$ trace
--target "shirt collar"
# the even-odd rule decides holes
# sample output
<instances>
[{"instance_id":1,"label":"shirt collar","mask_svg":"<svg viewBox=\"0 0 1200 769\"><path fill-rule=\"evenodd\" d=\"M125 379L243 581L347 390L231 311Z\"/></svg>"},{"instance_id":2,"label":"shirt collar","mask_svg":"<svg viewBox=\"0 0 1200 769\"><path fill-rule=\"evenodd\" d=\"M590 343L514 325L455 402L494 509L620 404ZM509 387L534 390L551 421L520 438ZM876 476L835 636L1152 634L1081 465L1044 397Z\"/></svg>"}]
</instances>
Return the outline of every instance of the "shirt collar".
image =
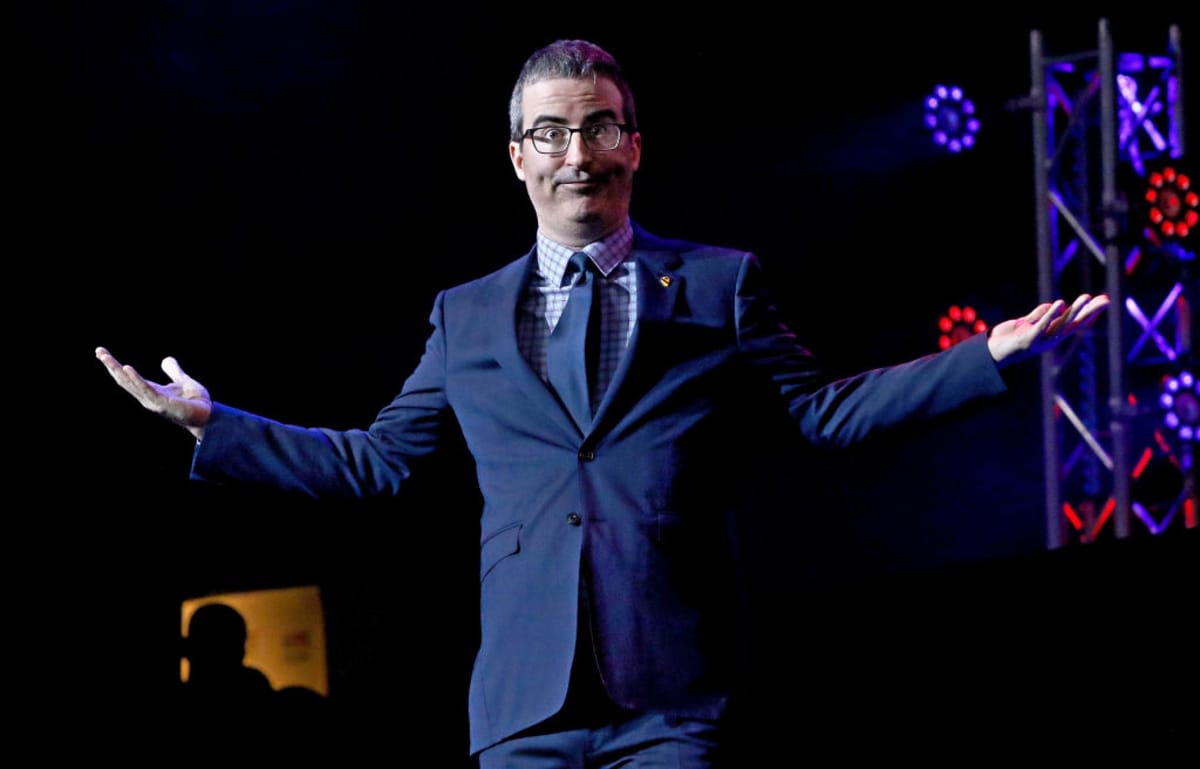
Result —
<instances>
[{"instance_id":1,"label":"shirt collar","mask_svg":"<svg viewBox=\"0 0 1200 769\"><path fill-rule=\"evenodd\" d=\"M574 249L563 245L548 238L539 230L537 234L538 269L552 287L562 285L565 270L573 253L580 250L588 254L601 274L607 277L612 271L632 253L633 229L630 221L627 217L622 227L600 240L587 244L581 249Z\"/></svg>"}]
</instances>

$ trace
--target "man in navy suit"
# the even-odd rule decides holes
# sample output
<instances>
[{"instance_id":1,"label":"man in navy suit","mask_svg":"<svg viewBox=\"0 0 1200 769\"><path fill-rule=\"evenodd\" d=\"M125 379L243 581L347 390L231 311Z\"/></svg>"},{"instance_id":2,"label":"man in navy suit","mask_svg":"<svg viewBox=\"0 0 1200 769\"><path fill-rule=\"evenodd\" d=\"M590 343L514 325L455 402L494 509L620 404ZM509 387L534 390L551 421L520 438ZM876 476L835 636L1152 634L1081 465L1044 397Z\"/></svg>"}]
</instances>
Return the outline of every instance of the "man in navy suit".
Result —
<instances>
[{"instance_id":1,"label":"man in navy suit","mask_svg":"<svg viewBox=\"0 0 1200 769\"><path fill-rule=\"evenodd\" d=\"M399 394L366 430L342 431L286 425L218 403L169 356L162 362L169 384L151 383L100 347L96 354L116 381L149 409L188 429L197 440L192 476L213 481L264 484L317 497L395 495L423 457L437 450L446 429L457 424L476 463L482 497L480 566L481 636L469 693L471 751L488 767L716 766L732 679L733 560L719 493L728 484L729 427L744 419L748 401L765 399L810 442L842 447L885 429L942 415L1005 391L1000 368L1042 352L1094 322L1108 298L1083 295L1069 305L1055 300L936 355L834 381L792 335L765 294L759 263L752 253L656 237L629 219L630 194L643 151L633 96L615 59L591 42L563 40L534 52L521 71L512 95L510 157L538 216L536 242L527 254L491 274L438 294L424 355Z\"/></svg>"}]
</instances>

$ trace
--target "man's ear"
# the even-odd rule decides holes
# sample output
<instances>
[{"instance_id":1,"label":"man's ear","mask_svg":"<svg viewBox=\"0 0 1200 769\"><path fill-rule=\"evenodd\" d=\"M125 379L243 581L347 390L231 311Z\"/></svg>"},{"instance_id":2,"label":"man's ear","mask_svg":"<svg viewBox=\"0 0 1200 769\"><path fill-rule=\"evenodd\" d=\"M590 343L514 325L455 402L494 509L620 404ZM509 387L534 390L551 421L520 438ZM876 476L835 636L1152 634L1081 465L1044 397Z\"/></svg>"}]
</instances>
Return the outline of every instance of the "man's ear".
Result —
<instances>
[{"instance_id":1,"label":"man's ear","mask_svg":"<svg viewBox=\"0 0 1200 769\"><path fill-rule=\"evenodd\" d=\"M521 150L521 146L519 142L510 142L509 146L510 158L515 172L518 179L525 181L525 173L523 167L523 154Z\"/></svg>"}]
</instances>

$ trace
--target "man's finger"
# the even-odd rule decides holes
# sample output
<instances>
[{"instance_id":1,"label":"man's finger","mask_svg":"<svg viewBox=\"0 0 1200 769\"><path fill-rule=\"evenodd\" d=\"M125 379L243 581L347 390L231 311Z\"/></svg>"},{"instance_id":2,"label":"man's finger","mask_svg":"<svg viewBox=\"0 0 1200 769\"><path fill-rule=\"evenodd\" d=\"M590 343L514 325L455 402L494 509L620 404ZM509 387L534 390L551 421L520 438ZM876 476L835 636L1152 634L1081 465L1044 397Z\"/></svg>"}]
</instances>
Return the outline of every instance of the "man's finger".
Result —
<instances>
[{"instance_id":1,"label":"man's finger","mask_svg":"<svg viewBox=\"0 0 1200 769\"><path fill-rule=\"evenodd\" d=\"M162 396L151 383L147 382L133 366L128 364L123 365L117 364L109 369L113 377L121 387L144 407L153 411L162 411Z\"/></svg>"},{"instance_id":2,"label":"man's finger","mask_svg":"<svg viewBox=\"0 0 1200 769\"><path fill-rule=\"evenodd\" d=\"M1109 302L1107 297L1096 297L1082 310L1079 317L1079 321L1087 326L1091 325L1101 316L1102 312L1107 306Z\"/></svg>"},{"instance_id":3,"label":"man's finger","mask_svg":"<svg viewBox=\"0 0 1200 769\"><path fill-rule=\"evenodd\" d=\"M1083 312L1089 315L1098 315L1101 311L1107 307L1110 302L1108 295L1100 295L1091 299L1089 303L1084 307Z\"/></svg>"},{"instance_id":4,"label":"man's finger","mask_svg":"<svg viewBox=\"0 0 1200 769\"><path fill-rule=\"evenodd\" d=\"M176 359L172 356L167 356L162 360L161 367L163 372L167 374L171 381L177 383L189 379L188 375L184 372Z\"/></svg>"},{"instance_id":5,"label":"man's finger","mask_svg":"<svg viewBox=\"0 0 1200 769\"><path fill-rule=\"evenodd\" d=\"M111 374L115 376L117 372L121 370L121 365L109 351L103 347L97 347L95 352L96 356Z\"/></svg>"},{"instance_id":6,"label":"man's finger","mask_svg":"<svg viewBox=\"0 0 1200 769\"><path fill-rule=\"evenodd\" d=\"M1061 317L1063 308L1066 304L1061 300L1054 300L1034 326L1037 333L1041 334L1049 327L1052 322Z\"/></svg>"},{"instance_id":7,"label":"man's finger","mask_svg":"<svg viewBox=\"0 0 1200 769\"><path fill-rule=\"evenodd\" d=\"M1069 312L1063 326L1059 331L1063 336L1080 332L1092 326L1099 317L1101 312L1109 303L1108 297L1102 294L1094 297L1084 294L1073 303L1071 312Z\"/></svg>"},{"instance_id":8,"label":"man's finger","mask_svg":"<svg viewBox=\"0 0 1200 769\"><path fill-rule=\"evenodd\" d=\"M1035 323L1041 319L1050 309L1052 307L1052 303L1043 303L1038 305L1025 316L1025 320Z\"/></svg>"},{"instance_id":9,"label":"man's finger","mask_svg":"<svg viewBox=\"0 0 1200 769\"><path fill-rule=\"evenodd\" d=\"M1108 298L1105 294L1094 297L1088 297L1086 302L1080 303L1080 299L1075 302L1081 306L1073 313L1072 320L1073 325L1077 328L1084 328L1088 326L1098 318L1101 311L1108 305Z\"/></svg>"}]
</instances>

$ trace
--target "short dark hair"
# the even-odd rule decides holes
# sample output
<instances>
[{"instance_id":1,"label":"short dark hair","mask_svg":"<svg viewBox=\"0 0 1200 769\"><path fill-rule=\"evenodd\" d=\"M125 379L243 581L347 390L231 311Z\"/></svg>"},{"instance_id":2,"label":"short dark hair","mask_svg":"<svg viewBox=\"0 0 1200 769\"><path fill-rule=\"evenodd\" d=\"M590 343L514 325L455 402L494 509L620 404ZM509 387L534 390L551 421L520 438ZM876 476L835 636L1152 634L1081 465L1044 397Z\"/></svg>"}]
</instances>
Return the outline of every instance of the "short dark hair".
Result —
<instances>
[{"instance_id":1,"label":"short dark hair","mask_svg":"<svg viewBox=\"0 0 1200 769\"><path fill-rule=\"evenodd\" d=\"M522 134L522 99L524 90L528 85L548 79L565 78L575 79L600 76L606 77L614 83L622 96L623 106L623 120L627 125L630 132L637 131L636 111L633 93L616 58L599 46L588 41L560 39L534 52L525 62L515 84L510 101L510 138L514 141L520 141Z\"/></svg>"}]
</instances>

